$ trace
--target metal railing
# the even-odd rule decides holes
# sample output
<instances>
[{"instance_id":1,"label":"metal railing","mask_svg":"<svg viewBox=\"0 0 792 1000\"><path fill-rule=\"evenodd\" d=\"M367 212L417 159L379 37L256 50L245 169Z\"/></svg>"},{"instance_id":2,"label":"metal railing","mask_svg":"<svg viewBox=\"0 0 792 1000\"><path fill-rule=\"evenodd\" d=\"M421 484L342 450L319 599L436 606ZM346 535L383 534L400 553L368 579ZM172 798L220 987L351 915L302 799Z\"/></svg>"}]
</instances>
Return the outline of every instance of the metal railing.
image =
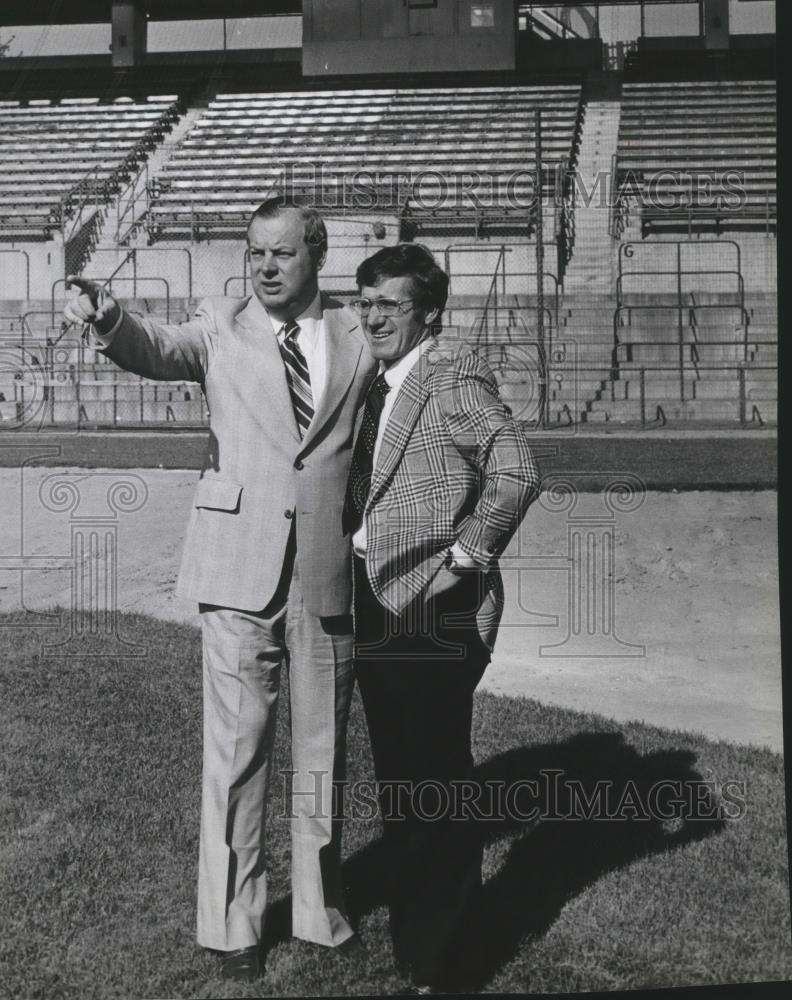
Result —
<instances>
[{"instance_id":1,"label":"metal railing","mask_svg":"<svg viewBox=\"0 0 792 1000\"><path fill-rule=\"evenodd\" d=\"M687 359L693 367L694 371L698 371L703 355L709 352L710 347L716 351L725 348L733 348L736 353L743 356L726 363L752 364L753 359L745 357L745 344L741 341L726 340L702 341L694 332L694 339L683 342L682 349L688 355ZM667 347L679 348L678 339L645 341L637 340L620 340L615 346L612 356L615 370L621 371L622 367L637 364L633 356L645 350ZM751 346L755 348L777 347L777 340L751 340Z\"/></svg>"},{"instance_id":2,"label":"metal railing","mask_svg":"<svg viewBox=\"0 0 792 1000\"><path fill-rule=\"evenodd\" d=\"M514 312L518 307L514 304L503 305L508 294L530 297L538 292L538 271L511 269L507 267L506 255L523 249L528 257L536 245L530 242L518 245L480 244L449 244L444 251L445 270L449 274L451 295L465 294L454 287L454 279L477 278L487 280L481 268L465 271L460 264L454 260L454 254L469 258L475 255L490 252L497 254L496 263L490 282L483 294L487 300L484 307L495 314L494 325L499 325L498 311L506 308ZM560 278L554 273L545 268L543 278L552 284L552 304L549 310L553 326L557 328L560 304ZM519 289L511 293L506 292L509 283ZM500 272L500 288L495 279ZM532 282L535 292L529 291ZM545 243L545 247L556 245ZM526 310L532 308L526 304Z\"/></svg>"},{"instance_id":3,"label":"metal railing","mask_svg":"<svg viewBox=\"0 0 792 1000\"><path fill-rule=\"evenodd\" d=\"M140 170L129 181L125 189L120 192L116 202L114 242L121 246L128 243L137 233L143 227L148 209L149 195L149 165L147 159Z\"/></svg>"},{"instance_id":4,"label":"metal railing","mask_svg":"<svg viewBox=\"0 0 792 1000\"><path fill-rule=\"evenodd\" d=\"M684 325L684 313L686 308L692 311L693 307L677 306L664 307L656 304L632 304L628 306L617 307L614 314L614 333L613 337L614 363L617 364L617 355L621 342L618 330L625 328L618 321L625 310L633 311L658 310L665 308L673 309L677 314L677 338L673 342L678 346L678 366L682 396L684 400L684 382L683 378L685 345L690 342L685 340L685 330L691 328L692 324ZM749 319L744 307L734 306L740 310L741 321L738 325L740 329L740 341L745 361L748 355L748 327ZM722 309L730 307L716 304L702 304L694 308L699 309ZM647 341L646 346L653 342Z\"/></svg>"},{"instance_id":5,"label":"metal railing","mask_svg":"<svg viewBox=\"0 0 792 1000\"><path fill-rule=\"evenodd\" d=\"M561 422L576 423L593 409L615 408L617 419L639 422L643 427L655 422L659 410L665 421L669 408L688 403L679 419L737 420L742 424L772 422L777 396L776 368L772 364L748 362L695 363L684 368L692 390L691 396L679 390L676 365L660 363L607 364L562 362L545 352L542 345L526 327L524 336L518 334L510 344L489 343L478 346L495 369L501 368L518 387L522 385L526 396L509 402L516 413L530 411L534 425L548 427ZM120 373L108 362L99 359L76 338L58 344L33 342L14 361L7 349L20 346L12 341L4 344L3 398L0 410L0 428L34 430L52 426L88 427L99 426L131 427L160 426L201 427L208 423L208 410L199 386L188 381L151 381ZM594 381L600 389L581 396L579 386ZM551 400L549 388L556 385L555 398Z\"/></svg>"},{"instance_id":6,"label":"metal railing","mask_svg":"<svg viewBox=\"0 0 792 1000\"><path fill-rule=\"evenodd\" d=\"M209 422L208 408L199 386L193 383L143 382L136 384L101 381L102 398L88 399L87 394L93 384L83 379L76 379L72 382L61 380L47 380L35 389L21 381L14 382L13 399L4 399L13 415L0 421L0 429L39 430L49 427L72 427L78 430L99 427L150 427L162 426L190 428L207 426Z\"/></svg>"},{"instance_id":7,"label":"metal railing","mask_svg":"<svg viewBox=\"0 0 792 1000\"><path fill-rule=\"evenodd\" d=\"M548 426L559 422L562 414L567 424L577 423L599 403L622 406L621 422L628 423L632 414L643 428L655 423L665 424L668 418L665 411L672 405L685 404L692 406L709 403L732 408L732 415L682 417L686 422L735 420L744 425L754 422L762 425L775 418L774 408L777 400L777 390L761 395L754 395L747 383L750 375L762 372L777 373L776 366L739 362L698 366L698 376L695 380L699 386L708 385L710 390L719 381L724 388L723 395L713 395L686 397L684 391L676 392L672 390L677 383L677 366L638 364L604 373L601 365L575 365L573 374L601 380L602 386L593 400L572 400L578 416L576 420L568 399L550 400L549 411L556 411L557 416L555 422L548 413ZM668 391L650 398L648 386L652 380L668 385ZM548 385L552 384L559 370L551 361L548 372ZM624 395L616 396L617 384L625 385ZM633 384L638 396L629 395Z\"/></svg>"},{"instance_id":8,"label":"metal railing","mask_svg":"<svg viewBox=\"0 0 792 1000\"><path fill-rule=\"evenodd\" d=\"M745 305L745 290L741 267L741 248L734 240L714 241L703 244L697 241L678 240L649 245L653 253L660 249L675 248L675 268L631 268L625 271L625 261L634 258L636 244L628 242L620 245L618 258L619 270L616 285L617 303L613 319L614 364L620 342L619 331L624 325L621 321L626 312L629 326L634 311L672 311L675 315L679 356L680 386L684 397L684 384L682 370L684 365L685 329L698 325L697 311L704 309L738 309L740 318L739 326L744 352L743 360L748 360L748 328L750 320ZM683 290L683 279L705 276L709 279L717 275L726 276L735 280L735 287L731 293L735 298L734 302L696 303L693 293ZM690 244L700 252L703 246L707 251L720 255L726 248L735 252L735 268L707 268L683 266L682 247ZM656 289L658 280L665 277L673 278L673 291L667 294L675 300L669 303L645 291L646 286ZM649 298L648 302L625 302L624 280L633 278L641 280L643 288L634 294Z\"/></svg>"},{"instance_id":9,"label":"metal railing","mask_svg":"<svg viewBox=\"0 0 792 1000\"><path fill-rule=\"evenodd\" d=\"M609 232L613 239L620 240L622 236L631 223L631 208L630 195L620 187L618 177L618 154L614 153L611 160L611 183L609 214Z\"/></svg>"},{"instance_id":10,"label":"metal railing","mask_svg":"<svg viewBox=\"0 0 792 1000\"><path fill-rule=\"evenodd\" d=\"M149 280L149 275L139 274L138 266L141 259L149 258L153 254L168 254L167 260L169 271L175 254L183 254L186 264L186 268L184 276L184 297L193 298L193 259L190 248L175 246L170 248L156 247L100 247L95 249L92 255L91 267L98 267L102 254L124 254L124 259L117 269L113 272L113 276L117 276L121 268L130 265L132 272L130 279L132 283L132 298L137 297L137 288L138 282ZM170 287L170 297L175 297L173 290L173 275L168 280ZM160 276L151 276L157 280L166 280Z\"/></svg>"},{"instance_id":11,"label":"metal railing","mask_svg":"<svg viewBox=\"0 0 792 1000\"><path fill-rule=\"evenodd\" d=\"M732 209L725 207L686 204L674 206L653 206L647 211L646 206L642 206L641 225L644 234L659 228L661 223L674 223L676 232L684 224L688 237L702 229L703 222L712 225L718 234L725 228L734 229L737 223L750 223L755 227L763 227L767 236L775 233L777 226L774 212L770 210L774 205L766 192L764 204L754 205L745 205L738 209Z\"/></svg>"}]
</instances>

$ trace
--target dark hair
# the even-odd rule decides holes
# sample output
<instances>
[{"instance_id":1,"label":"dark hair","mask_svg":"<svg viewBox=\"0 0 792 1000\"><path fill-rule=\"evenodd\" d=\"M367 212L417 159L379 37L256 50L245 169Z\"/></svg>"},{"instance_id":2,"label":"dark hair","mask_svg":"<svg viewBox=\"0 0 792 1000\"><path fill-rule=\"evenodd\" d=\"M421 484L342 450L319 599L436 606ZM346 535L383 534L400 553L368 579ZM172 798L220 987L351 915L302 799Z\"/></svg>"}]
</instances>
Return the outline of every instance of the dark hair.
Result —
<instances>
[{"instance_id":1,"label":"dark hair","mask_svg":"<svg viewBox=\"0 0 792 1000\"><path fill-rule=\"evenodd\" d=\"M361 263L356 272L356 279L359 289L364 286L375 287L388 278L399 277L408 277L411 282L413 297L416 303L428 312L435 309L439 312L433 326L437 324L447 301L449 282L448 276L438 265L434 257L427 247L414 243L401 243L394 246L385 247Z\"/></svg>"},{"instance_id":2,"label":"dark hair","mask_svg":"<svg viewBox=\"0 0 792 1000\"><path fill-rule=\"evenodd\" d=\"M251 215L248 225L248 231L255 218L270 219L276 217L286 210L293 209L299 213L304 223L304 239L314 260L319 260L327 252L328 242L326 226L318 210L309 203L297 198L291 198L281 195L277 195L267 199L259 205Z\"/></svg>"}]
</instances>

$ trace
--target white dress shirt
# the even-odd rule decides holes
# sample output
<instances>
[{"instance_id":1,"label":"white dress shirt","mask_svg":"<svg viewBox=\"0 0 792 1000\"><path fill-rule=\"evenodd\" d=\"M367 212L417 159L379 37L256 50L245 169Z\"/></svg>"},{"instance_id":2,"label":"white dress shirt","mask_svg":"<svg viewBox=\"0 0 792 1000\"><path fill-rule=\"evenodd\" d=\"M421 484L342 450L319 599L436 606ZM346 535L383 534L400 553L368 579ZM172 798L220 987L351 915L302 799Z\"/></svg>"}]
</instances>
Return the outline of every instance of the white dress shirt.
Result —
<instances>
[{"instance_id":1,"label":"white dress shirt","mask_svg":"<svg viewBox=\"0 0 792 1000\"><path fill-rule=\"evenodd\" d=\"M405 355L387 369L381 362L379 374L383 374L389 390L385 397L379 421L377 435L373 452L372 467L372 475L377 466L378 459L385 428L400 388L405 379L430 341L424 340L413 348ZM365 555L367 538L365 521L365 517L360 527L353 535L352 541L355 554L362 557Z\"/></svg>"},{"instance_id":2,"label":"white dress shirt","mask_svg":"<svg viewBox=\"0 0 792 1000\"><path fill-rule=\"evenodd\" d=\"M327 374L327 362L326 333L321 304L321 295L318 293L307 309L293 318L301 327L294 339L304 355L310 376L314 410L318 408L326 386ZM248 309L254 319L268 325L275 334L279 345L282 345L285 338L285 324L272 317L254 295L251 299Z\"/></svg>"}]
</instances>

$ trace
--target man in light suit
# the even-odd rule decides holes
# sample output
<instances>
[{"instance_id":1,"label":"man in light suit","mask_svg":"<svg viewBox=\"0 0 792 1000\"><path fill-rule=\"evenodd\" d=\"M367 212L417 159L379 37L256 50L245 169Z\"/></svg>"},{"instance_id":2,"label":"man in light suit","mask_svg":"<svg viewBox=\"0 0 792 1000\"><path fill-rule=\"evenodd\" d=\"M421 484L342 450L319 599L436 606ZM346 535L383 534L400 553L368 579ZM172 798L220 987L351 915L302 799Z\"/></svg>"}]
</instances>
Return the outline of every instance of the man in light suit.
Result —
<instances>
[{"instance_id":1,"label":"man in light suit","mask_svg":"<svg viewBox=\"0 0 792 1000\"><path fill-rule=\"evenodd\" d=\"M500 399L492 372L473 352L439 349L433 336L447 299L448 279L427 249L412 243L383 249L361 264L356 275L361 297L353 302L380 370L370 389L353 457L346 515L355 551L356 671L369 727L385 833L393 858L389 911L395 960L412 982L408 991L420 994L465 988L475 976L481 942L476 923L483 850L469 817L473 692L490 658L504 599L497 561L538 491L538 476L523 429Z\"/></svg>"},{"instance_id":2,"label":"man in light suit","mask_svg":"<svg viewBox=\"0 0 792 1000\"><path fill-rule=\"evenodd\" d=\"M65 313L68 320L91 324L100 349L121 367L148 378L200 382L211 414L210 440L189 523L177 593L199 602L203 638L204 746L197 928L198 943L221 954L223 976L254 980L264 969L259 947L268 899L264 855L265 812L282 664L287 662L291 717L293 784L292 855L293 935L347 952L363 949L346 918L340 874L340 820L332 821L332 782L343 779L345 734L352 684L351 555L341 522L355 420L375 368L356 317L338 302L321 298L317 279L328 249L326 229L316 210L274 197L261 205L250 219L248 238L253 297L204 299L191 322L167 326L126 312L94 283L70 278L76 289Z\"/></svg>"}]
</instances>

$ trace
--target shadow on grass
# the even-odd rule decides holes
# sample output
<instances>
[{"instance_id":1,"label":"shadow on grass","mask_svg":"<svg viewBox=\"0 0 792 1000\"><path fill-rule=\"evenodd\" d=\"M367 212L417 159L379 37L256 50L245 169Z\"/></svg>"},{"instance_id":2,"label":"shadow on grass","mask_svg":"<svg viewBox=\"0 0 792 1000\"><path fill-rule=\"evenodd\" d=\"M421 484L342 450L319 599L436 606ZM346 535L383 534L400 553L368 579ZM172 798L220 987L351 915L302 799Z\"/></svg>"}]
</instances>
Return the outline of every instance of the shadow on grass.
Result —
<instances>
[{"instance_id":1,"label":"shadow on grass","mask_svg":"<svg viewBox=\"0 0 792 1000\"><path fill-rule=\"evenodd\" d=\"M714 834L725 826L711 788L694 768L695 753L671 749L642 755L627 743L621 733L583 733L559 743L520 747L492 757L475 768L474 777L482 786L522 789L512 799L512 808L477 817L476 826L484 845L511 840L505 859L483 885L483 930L486 959L478 985L483 985L514 957L524 939L545 934L568 902L604 874L626 867L643 857L672 850ZM343 864L343 876L352 923L387 902L390 869L386 847L381 837L355 853ZM290 937L291 896L279 899L270 911L264 944L267 948Z\"/></svg>"}]
</instances>

